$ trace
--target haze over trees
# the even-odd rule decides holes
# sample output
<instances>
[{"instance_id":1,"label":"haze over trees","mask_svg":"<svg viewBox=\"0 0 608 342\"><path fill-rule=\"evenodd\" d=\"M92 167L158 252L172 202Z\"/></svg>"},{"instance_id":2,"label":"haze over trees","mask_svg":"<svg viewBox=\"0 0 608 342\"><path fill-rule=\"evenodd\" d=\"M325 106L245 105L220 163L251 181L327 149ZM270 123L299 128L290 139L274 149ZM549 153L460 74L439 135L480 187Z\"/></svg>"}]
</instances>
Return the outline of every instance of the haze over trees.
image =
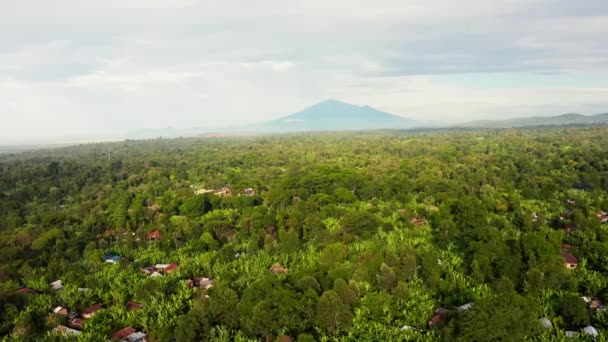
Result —
<instances>
[{"instance_id":1,"label":"haze over trees","mask_svg":"<svg viewBox=\"0 0 608 342\"><path fill-rule=\"evenodd\" d=\"M62 336L62 340L105 341L125 326L146 333L149 341L354 341L358 340L471 341L545 341L565 339L568 330L584 341L591 325L605 339L608 321L603 305L608 299L608 223L608 168L608 128L602 127L419 133L387 132L298 134L236 139L162 139L86 145L0 156L0 333L3 341L57 341L56 326L76 326L71 317L52 312L58 306L79 317L97 303L101 307L85 320L79 336Z\"/></svg>"}]
</instances>

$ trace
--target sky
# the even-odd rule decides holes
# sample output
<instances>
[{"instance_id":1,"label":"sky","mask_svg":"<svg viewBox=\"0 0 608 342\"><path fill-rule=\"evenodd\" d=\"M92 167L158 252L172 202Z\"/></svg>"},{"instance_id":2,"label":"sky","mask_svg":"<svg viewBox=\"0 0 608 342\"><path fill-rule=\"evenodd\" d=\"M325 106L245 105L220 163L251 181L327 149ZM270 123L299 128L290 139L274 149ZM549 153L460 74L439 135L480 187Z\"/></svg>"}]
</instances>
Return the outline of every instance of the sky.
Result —
<instances>
[{"instance_id":1,"label":"sky","mask_svg":"<svg viewBox=\"0 0 608 342\"><path fill-rule=\"evenodd\" d=\"M77 138L123 137L136 130L172 127L221 127L258 122L284 116L329 98L372 107L414 119L446 122L551 115L573 112L592 114L608 112L608 1L604 0L440 0L257 0L196 1L192 0L0 0L0 145Z\"/></svg>"}]
</instances>

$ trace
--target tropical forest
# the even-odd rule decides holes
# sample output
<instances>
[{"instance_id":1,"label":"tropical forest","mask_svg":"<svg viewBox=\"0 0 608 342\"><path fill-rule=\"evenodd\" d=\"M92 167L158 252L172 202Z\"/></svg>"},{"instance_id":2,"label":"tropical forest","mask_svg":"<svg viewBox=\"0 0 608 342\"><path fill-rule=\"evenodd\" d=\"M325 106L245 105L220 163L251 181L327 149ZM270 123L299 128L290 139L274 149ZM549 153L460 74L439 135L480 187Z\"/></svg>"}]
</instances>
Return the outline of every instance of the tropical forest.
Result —
<instances>
[{"instance_id":1,"label":"tropical forest","mask_svg":"<svg viewBox=\"0 0 608 342\"><path fill-rule=\"evenodd\" d=\"M607 126L496 129L392 130L137 140L88 144L0 154L0 341L298 341L608 341L608 141Z\"/></svg>"}]
</instances>

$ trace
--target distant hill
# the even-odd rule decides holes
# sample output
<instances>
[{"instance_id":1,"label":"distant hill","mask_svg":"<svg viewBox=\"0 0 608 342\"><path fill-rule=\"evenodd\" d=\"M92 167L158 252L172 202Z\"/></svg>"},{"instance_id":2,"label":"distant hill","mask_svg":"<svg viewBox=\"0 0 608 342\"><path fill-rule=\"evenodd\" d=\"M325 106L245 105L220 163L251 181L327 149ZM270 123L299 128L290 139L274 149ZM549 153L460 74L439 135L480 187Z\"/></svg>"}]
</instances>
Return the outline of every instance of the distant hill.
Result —
<instances>
[{"instance_id":1,"label":"distant hill","mask_svg":"<svg viewBox=\"0 0 608 342\"><path fill-rule=\"evenodd\" d=\"M455 125L457 127L486 128L508 128L551 125L571 125L594 124L608 124L608 114L588 115L590 116L579 114L571 113L556 116L536 117L532 117L516 118L504 120L484 120L467 122Z\"/></svg>"},{"instance_id":2,"label":"distant hill","mask_svg":"<svg viewBox=\"0 0 608 342\"><path fill-rule=\"evenodd\" d=\"M380 111L369 106L359 106L335 100L326 100L296 113L264 123L255 126L255 129L260 131L279 132L320 131L361 130L388 128L409 128L420 125L417 121L396 115Z\"/></svg>"}]
</instances>

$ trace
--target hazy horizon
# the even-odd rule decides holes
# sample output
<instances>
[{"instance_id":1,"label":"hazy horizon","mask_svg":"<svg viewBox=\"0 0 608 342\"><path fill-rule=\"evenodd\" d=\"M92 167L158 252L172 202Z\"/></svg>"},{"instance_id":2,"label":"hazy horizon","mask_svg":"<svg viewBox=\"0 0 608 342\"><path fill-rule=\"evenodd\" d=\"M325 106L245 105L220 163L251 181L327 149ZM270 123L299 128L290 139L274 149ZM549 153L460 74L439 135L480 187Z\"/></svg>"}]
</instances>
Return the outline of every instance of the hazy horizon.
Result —
<instances>
[{"instance_id":1,"label":"hazy horizon","mask_svg":"<svg viewBox=\"0 0 608 342\"><path fill-rule=\"evenodd\" d=\"M603 42L608 34L608 1L594 0L578 3L567 0L437 1L309 1L303 2L265 1L263 5L242 1L147 0L69 1L38 2L7 0L0 11L0 94L0 145L59 142L71 139L92 140L119 139L136 130L197 127L218 128L260 122L288 115L326 99L336 99L423 121L457 122L578 113L589 115L608 112L608 46Z\"/></svg>"}]
</instances>

